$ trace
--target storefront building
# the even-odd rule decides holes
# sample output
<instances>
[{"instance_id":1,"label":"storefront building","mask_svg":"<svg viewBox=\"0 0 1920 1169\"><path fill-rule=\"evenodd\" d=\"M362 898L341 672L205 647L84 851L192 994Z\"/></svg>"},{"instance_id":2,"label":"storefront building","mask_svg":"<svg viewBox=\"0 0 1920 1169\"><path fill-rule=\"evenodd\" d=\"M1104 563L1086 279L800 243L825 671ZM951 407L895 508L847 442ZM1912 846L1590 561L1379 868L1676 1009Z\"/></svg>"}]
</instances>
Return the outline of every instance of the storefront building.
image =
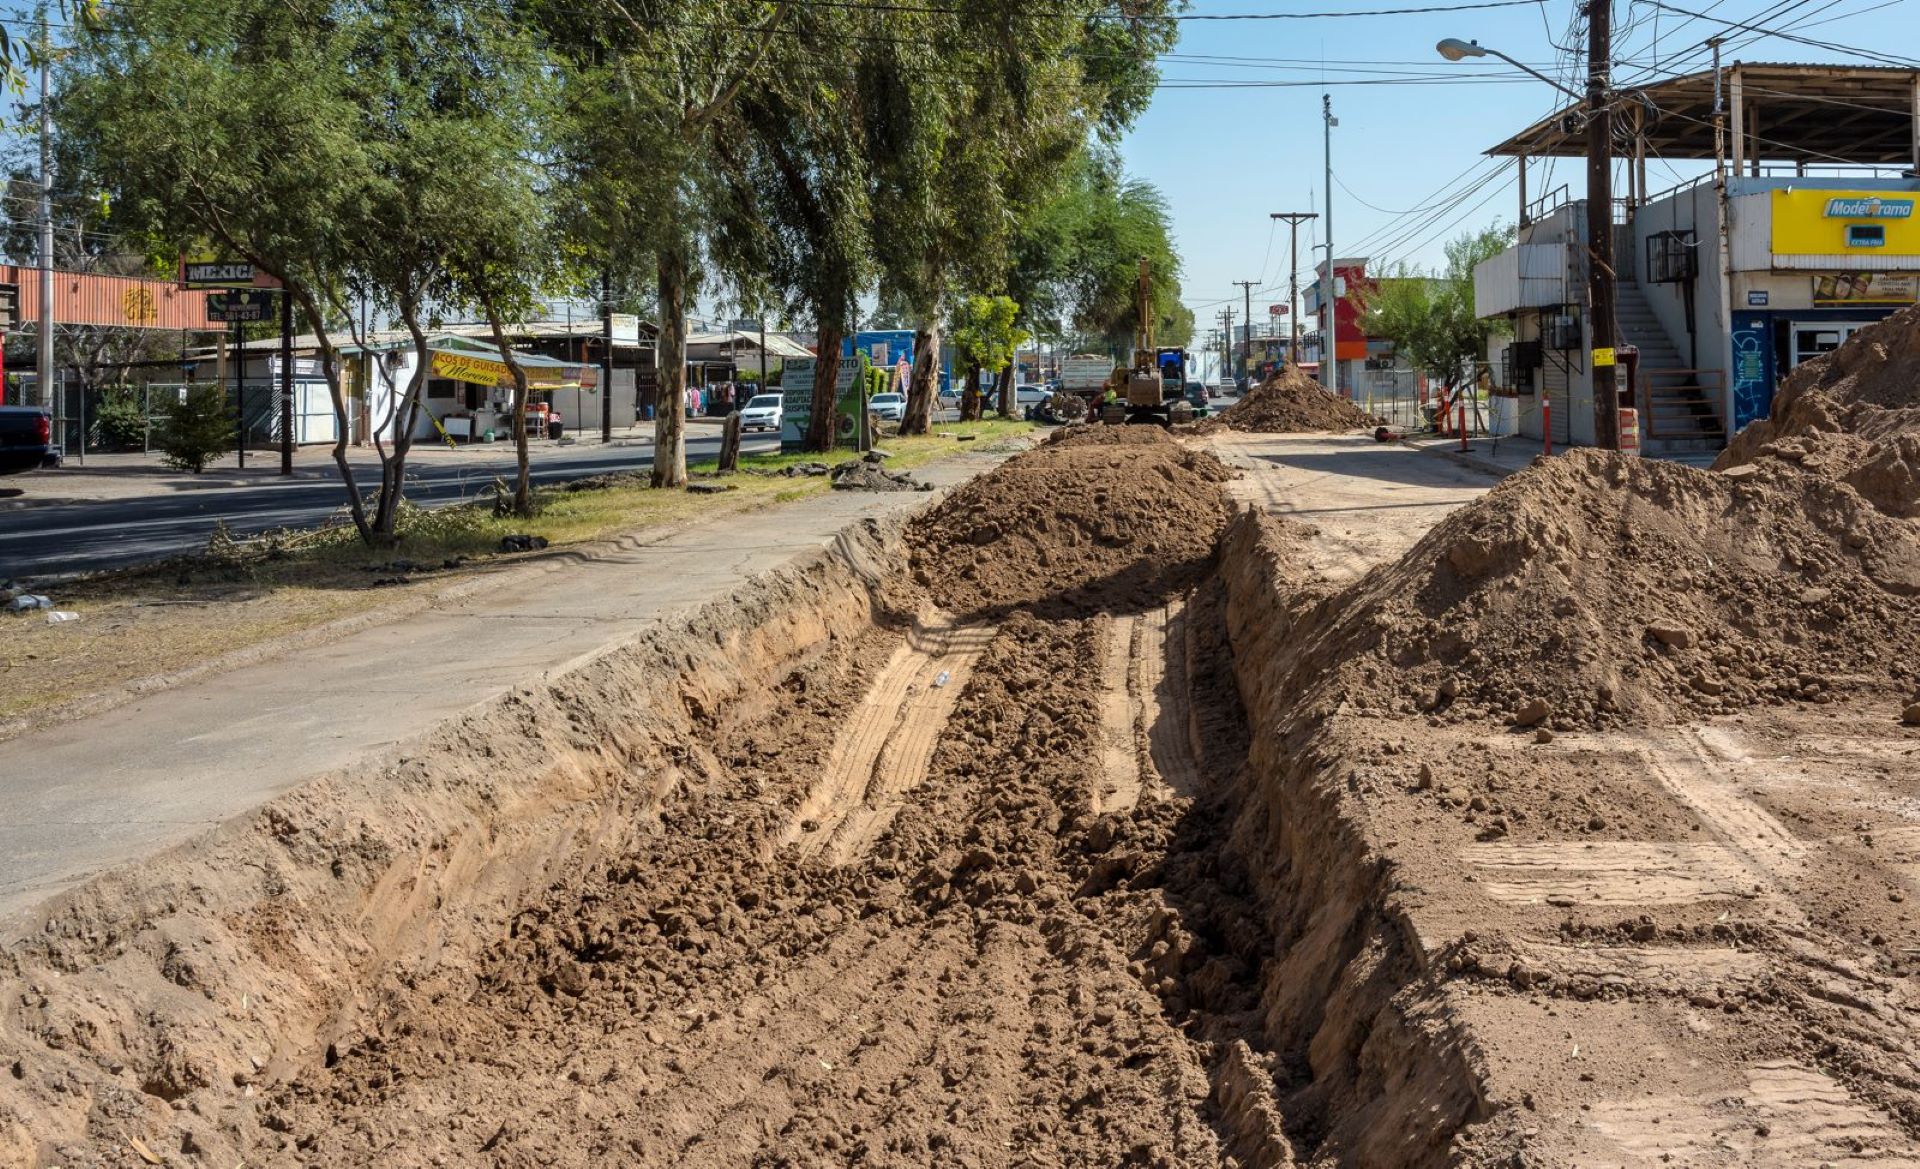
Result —
<instances>
[{"instance_id":1,"label":"storefront building","mask_svg":"<svg viewBox=\"0 0 1920 1169\"><path fill-rule=\"evenodd\" d=\"M1591 365L1595 349L1614 348L1622 360L1621 406L1637 409L1643 448L1654 454L1709 454L1747 423L1766 415L1779 380L1799 363L1834 348L1852 332L1914 302L1920 266L1920 72L1900 69L1783 65L1736 65L1628 91L1621 100L1633 142L1613 214L1618 336L1594 338L1588 318L1586 205L1561 187L1529 203L1524 178L1530 157L1579 157L1585 148L1575 109L1542 121L1489 152L1516 157L1523 176L1517 244L1475 269L1476 312L1512 324L1488 355L1495 385L1519 431L1537 439L1549 427L1557 444L1594 442ZM1647 194L1646 160L1649 156L1714 162L1713 170L1660 194ZM1716 81L1728 109L1722 157L1716 157L1713 112Z\"/></svg>"}]
</instances>

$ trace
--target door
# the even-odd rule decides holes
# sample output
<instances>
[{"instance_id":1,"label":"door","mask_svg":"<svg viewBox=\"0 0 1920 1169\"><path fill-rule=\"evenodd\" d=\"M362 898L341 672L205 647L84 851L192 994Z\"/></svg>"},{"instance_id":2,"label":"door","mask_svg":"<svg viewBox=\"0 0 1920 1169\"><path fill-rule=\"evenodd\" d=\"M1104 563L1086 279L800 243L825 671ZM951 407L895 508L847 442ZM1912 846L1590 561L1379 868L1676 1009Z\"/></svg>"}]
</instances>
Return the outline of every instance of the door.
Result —
<instances>
[{"instance_id":1,"label":"door","mask_svg":"<svg viewBox=\"0 0 1920 1169\"><path fill-rule=\"evenodd\" d=\"M1821 321L1817 322L1794 322L1790 329L1789 368L1797 366L1804 361L1836 349L1850 336L1872 322L1862 321Z\"/></svg>"}]
</instances>

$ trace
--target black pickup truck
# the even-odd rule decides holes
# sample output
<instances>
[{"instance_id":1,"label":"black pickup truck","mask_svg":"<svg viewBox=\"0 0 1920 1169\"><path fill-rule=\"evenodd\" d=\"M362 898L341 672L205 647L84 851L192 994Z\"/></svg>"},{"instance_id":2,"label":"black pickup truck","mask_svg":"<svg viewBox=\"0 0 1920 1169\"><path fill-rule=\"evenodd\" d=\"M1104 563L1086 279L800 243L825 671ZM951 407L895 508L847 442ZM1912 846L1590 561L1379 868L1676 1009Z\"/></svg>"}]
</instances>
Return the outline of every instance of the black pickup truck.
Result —
<instances>
[{"instance_id":1,"label":"black pickup truck","mask_svg":"<svg viewBox=\"0 0 1920 1169\"><path fill-rule=\"evenodd\" d=\"M42 408L23 406L0 406L0 474L12 474L32 470L55 461L50 414Z\"/></svg>"}]
</instances>

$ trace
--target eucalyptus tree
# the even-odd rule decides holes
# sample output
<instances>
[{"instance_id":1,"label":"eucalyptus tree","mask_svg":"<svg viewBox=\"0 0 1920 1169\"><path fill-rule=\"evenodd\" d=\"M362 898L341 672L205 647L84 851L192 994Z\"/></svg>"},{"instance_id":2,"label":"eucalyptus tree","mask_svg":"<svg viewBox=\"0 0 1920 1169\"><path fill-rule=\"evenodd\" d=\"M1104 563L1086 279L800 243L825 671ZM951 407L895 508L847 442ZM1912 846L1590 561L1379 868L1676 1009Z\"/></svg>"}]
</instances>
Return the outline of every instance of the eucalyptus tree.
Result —
<instances>
[{"instance_id":1,"label":"eucalyptus tree","mask_svg":"<svg viewBox=\"0 0 1920 1169\"><path fill-rule=\"evenodd\" d=\"M346 82L357 31L338 12L268 0L230 0L214 6L194 0L144 0L140 5L102 5L62 59L58 99L63 130L87 186L106 195L116 224L161 263L186 251L208 251L250 263L280 282L315 335L336 419L335 462L347 489L349 510L363 538L377 535L346 453L350 430L341 354L332 326L354 262L354 241L367 235L368 196L379 186L376 146L360 134L361 117Z\"/></svg>"},{"instance_id":2,"label":"eucalyptus tree","mask_svg":"<svg viewBox=\"0 0 1920 1169\"><path fill-rule=\"evenodd\" d=\"M1157 77L1156 58L1176 40L1170 0L1070 0L1039 7L1017 0L976 0L967 4L925 10L906 17L887 11L886 28L914 20L901 36L879 38L870 51L868 125L877 168L874 204L883 282L910 305L918 319L915 364L903 432L923 432L930 422L941 307L952 284L997 292L1006 289L1012 243L1019 223L1047 198L1062 172L1089 138L1113 139L1146 107ZM1002 399L1011 398L1011 382L1003 378Z\"/></svg>"},{"instance_id":3,"label":"eucalyptus tree","mask_svg":"<svg viewBox=\"0 0 1920 1169\"><path fill-rule=\"evenodd\" d=\"M715 258L741 282L756 283L783 301L788 312L812 318L817 333L815 377L805 449L821 453L834 446L841 353L860 292L868 285L873 265L868 186L872 165L860 127L860 88L845 84L851 63L786 56L775 59L763 78L740 94L716 135L717 181L710 204ZM803 6L790 18L793 44L845 44L861 27L848 8Z\"/></svg>"},{"instance_id":4,"label":"eucalyptus tree","mask_svg":"<svg viewBox=\"0 0 1920 1169\"><path fill-rule=\"evenodd\" d=\"M759 76L793 6L792 0L657 0L629 6L618 0L526 0L525 8L557 55L564 94L550 150L557 190L565 193L571 246L596 264L632 277L647 268L656 290L659 333L656 354L658 386L652 480L655 487L681 486L686 480L684 413L688 298L699 290L712 194L725 183L716 174L716 128L750 78Z\"/></svg>"}]
</instances>

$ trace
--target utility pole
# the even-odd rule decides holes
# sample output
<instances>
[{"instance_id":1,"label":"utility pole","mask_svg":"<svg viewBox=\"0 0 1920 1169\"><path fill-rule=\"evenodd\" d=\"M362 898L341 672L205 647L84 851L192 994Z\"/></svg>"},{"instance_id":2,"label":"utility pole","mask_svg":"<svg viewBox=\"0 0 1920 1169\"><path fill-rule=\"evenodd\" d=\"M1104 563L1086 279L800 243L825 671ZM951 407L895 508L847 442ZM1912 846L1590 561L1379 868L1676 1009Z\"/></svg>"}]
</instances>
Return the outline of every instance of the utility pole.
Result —
<instances>
[{"instance_id":1,"label":"utility pole","mask_svg":"<svg viewBox=\"0 0 1920 1169\"><path fill-rule=\"evenodd\" d=\"M54 413L54 358L53 233L51 203L51 184L53 177L50 141L49 72L50 47L46 19L43 11L40 24L39 111L39 135L40 173L38 213L39 241L39 316L37 332L37 375L40 404ZM80 445L84 451L84 434Z\"/></svg>"},{"instance_id":2,"label":"utility pole","mask_svg":"<svg viewBox=\"0 0 1920 1169\"><path fill-rule=\"evenodd\" d=\"M1610 95L1610 38L1611 0L1588 0L1589 33L1587 102L1588 112L1588 177L1587 206L1589 258L1588 286L1592 348L1591 365L1596 443L1605 450L1619 450L1617 382L1614 349L1618 340L1612 213L1612 157Z\"/></svg>"},{"instance_id":3,"label":"utility pole","mask_svg":"<svg viewBox=\"0 0 1920 1169\"><path fill-rule=\"evenodd\" d=\"M1297 248L1297 229L1300 223L1319 218L1316 212L1271 213L1270 219L1287 221L1290 229L1289 262L1289 293L1288 312L1290 320L1289 366L1297 365L1300 359L1300 329L1299 322Z\"/></svg>"},{"instance_id":4,"label":"utility pole","mask_svg":"<svg viewBox=\"0 0 1920 1169\"><path fill-rule=\"evenodd\" d=\"M1232 369L1233 323L1234 314L1230 306L1223 311L1225 338L1223 349L1223 356L1229 370ZM1237 375L1234 380L1238 383Z\"/></svg>"},{"instance_id":5,"label":"utility pole","mask_svg":"<svg viewBox=\"0 0 1920 1169\"><path fill-rule=\"evenodd\" d=\"M1245 311L1244 320L1245 337L1242 349L1243 365L1250 378L1252 369L1251 354L1252 328L1251 297L1251 288L1257 285L1258 281L1237 281L1233 283L1243 289Z\"/></svg>"},{"instance_id":6,"label":"utility pole","mask_svg":"<svg viewBox=\"0 0 1920 1169\"><path fill-rule=\"evenodd\" d=\"M613 350L614 336L610 270L603 269L601 286L603 354L601 364L601 437L603 445L610 445L612 436Z\"/></svg>"},{"instance_id":7,"label":"utility pole","mask_svg":"<svg viewBox=\"0 0 1920 1169\"><path fill-rule=\"evenodd\" d=\"M1321 301L1326 313L1326 323L1323 330L1321 362L1323 386L1331 393L1338 394L1336 273L1332 229L1332 206L1331 131L1338 123L1331 111L1330 94L1323 94L1323 148L1327 210L1325 214L1326 242L1326 267L1322 283Z\"/></svg>"},{"instance_id":8,"label":"utility pole","mask_svg":"<svg viewBox=\"0 0 1920 1169\"><path fill-rule=\"evenodd\" d=\"M293 298L290 289L283 287L279 293L281 312L280 379L281 464L280 474L293 475L295 411L294 397L295 377L293 350Z\"/></svg>"}]
</instances>

